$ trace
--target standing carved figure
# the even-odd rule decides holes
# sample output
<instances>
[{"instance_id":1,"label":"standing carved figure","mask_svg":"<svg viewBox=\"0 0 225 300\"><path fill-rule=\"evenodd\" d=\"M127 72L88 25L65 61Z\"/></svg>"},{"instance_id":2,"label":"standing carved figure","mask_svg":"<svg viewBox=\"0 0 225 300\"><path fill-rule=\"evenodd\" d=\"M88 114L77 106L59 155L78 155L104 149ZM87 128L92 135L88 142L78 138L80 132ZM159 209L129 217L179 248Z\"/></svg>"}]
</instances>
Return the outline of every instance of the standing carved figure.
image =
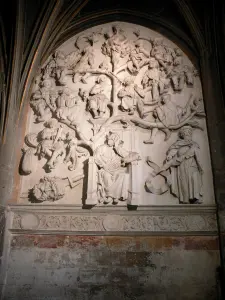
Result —
<instances>
[{"instance_id":1,"label":"standing carved figure","mask_svg":"<svg viewBox=\"0 0 225 300\"><path fill-rule=\"evenodd\" d=\"M57 86L58 85L62 86L66 85L66 78L65 80L66 74L66 61L65 63L66 58L63 52L61 51L57 51L55 52L54 52L48 66L48 64L46 67L51 69L51 78L52 76L55 80Z\"/></svg>"},{"instance_id":2,"label":"standing carved figure","mask_svg":"<svg viewBox=\"0 0 225 300\"><path fill-rule=\"evenodd\" d=\"M130 152L128 151L122 151L121 146L117 148L119 140L119 135L115 133L110 133L107 137L106 143L98 147L95 152L94 155L95 162L99 168L98 173L98 192L99 202L103 202L106 204L112 202L115 204L120 200L124 201L128 199L129 177L128 169L125 165L131 163L131 161L138 160L138 157L132 154L132 157L128 159Z\"/></svg>"},{"instance_id":3,"label":"standing carved figure","mask_svg":"<svg viewBox=\"0 0 225 300\"><path fill-rule=\"evenodd\" d=\"M175 51L175 55L173 63L173 65L168 73L168 75L171 79L174 91L179 91L179 92L183 90L185 82L185 78L183 60L183 55L180 49L176 47Z\"/></svg>"},{"instance_id":4,"label":"standing carved figure","mask_svg":"<svg viewBox=\"0 0 225 300\"><path fill-rule=\"evenodd\" d=\"M150 58L149 60L149 64L148 69L144 74L143 78L142 79L142 85L144 89L150 86L152 99L154 101L158 100L159 96L160 95L164 93L164 90L165 86L164 82L160 80L160 74L159 65L158 61L154 58Z\"/></svg>"},{"instance_id":5,"label":"standing carved figure","mask_svg":"<svg viewBox=\"0 0 225 300\"><path fill-rule=\"evenodd\" d=\"M192 136L193 130L190 126L185 126L179 130L179 138L175 143L171 145L167 152L166 162L164 164L154 175L156 175L168 170L170 171L170 175L168 179L169 185L170 183L171 193L177 197L181 203L187 204L190 203L202 203L202 180L203 168L201 164L200 157L200 149L198 144L192 140Z\"/></svg>"}]
</instances>

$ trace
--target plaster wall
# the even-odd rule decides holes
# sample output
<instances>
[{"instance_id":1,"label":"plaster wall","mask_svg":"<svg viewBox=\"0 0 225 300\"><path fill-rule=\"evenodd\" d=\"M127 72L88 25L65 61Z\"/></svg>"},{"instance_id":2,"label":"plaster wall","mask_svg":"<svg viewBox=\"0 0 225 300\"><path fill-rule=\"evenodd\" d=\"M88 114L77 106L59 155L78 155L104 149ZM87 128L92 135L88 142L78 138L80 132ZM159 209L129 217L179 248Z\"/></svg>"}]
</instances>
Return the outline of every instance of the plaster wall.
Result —
<instances>
[{"instance_id":1,"label":"plaster wall","mask_svg":"<svg viewBox=\"0 0 225 300\"><path fill-rule=\"evenodd\" d=\"M216 236L194 237L195 236L183 237L179 236L175 237L153 237L98 236L54 235L25 235L13 235L11 242L6 285L3 299L85 299L136 299L140 300L149 299L159 300L192 299L198 300L217 299L216 269L219 264L219 256L218 241Z\"/></svg>"}]
</instances>

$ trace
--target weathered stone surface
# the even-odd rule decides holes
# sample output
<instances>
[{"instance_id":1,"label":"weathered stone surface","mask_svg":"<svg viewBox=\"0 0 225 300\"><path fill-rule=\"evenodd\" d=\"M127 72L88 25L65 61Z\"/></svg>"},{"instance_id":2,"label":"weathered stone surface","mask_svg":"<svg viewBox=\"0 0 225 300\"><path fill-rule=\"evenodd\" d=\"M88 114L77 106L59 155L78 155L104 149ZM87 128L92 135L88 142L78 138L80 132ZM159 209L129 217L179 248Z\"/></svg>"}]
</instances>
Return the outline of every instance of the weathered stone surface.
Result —
<instances>
[{"instance_id":1,"label":"weathered stone surface","mask_svg":"<svg viewBox=\"0 0 225 300\"><path fill-rule=\"evenodd\" d=\"M9 261L8 276L4 299L110 299L136 299L140 300L151 299L163 300L186 299L216 299L216 269L219 264L219 254L217 237L129 237L65 236L17 235L13 236Z\"/></svg>"},{"instance_id":2,"label":"weathered stone surface","mask_svg":"<svg viewBox=\"0 0 225 300\"><path fill-rule=\"evenodd\" d=\"M82 213L78 212L68 213L63 212L50 213L43 210L35 213L16 211L13 216L12 230L39 230L52 231L56 230L78 232L100 232L104 231L125 232L203 232L217 232L217 227L216 216L214 212L210 212L206 213L202 212L192 214L189 212L179 212L169 215L162 211L161 212L157 212L153 215L148 215L143 210L143 214L137 214L136 212L127 214L118 211L114 214L100 213Z\"/></svg>"}]
</instances>

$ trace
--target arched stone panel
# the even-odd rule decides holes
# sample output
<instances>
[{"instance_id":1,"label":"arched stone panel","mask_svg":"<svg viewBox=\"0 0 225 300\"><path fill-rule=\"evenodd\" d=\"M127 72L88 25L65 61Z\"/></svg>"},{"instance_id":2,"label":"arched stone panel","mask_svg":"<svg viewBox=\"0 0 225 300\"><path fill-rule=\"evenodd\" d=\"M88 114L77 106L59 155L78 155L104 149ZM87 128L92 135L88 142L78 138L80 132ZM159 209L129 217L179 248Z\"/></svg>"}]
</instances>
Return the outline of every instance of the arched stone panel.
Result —
<instances>
[{"instance_id":1,"label":"arched stone panel","mask_svg":"<svg viewBox=\"0 0 225 300\"><path fill-rule=\"evenodd\" d=\"M46 61L37 75L30 100L31 107L27 124L23 156L21 160L19 204L37 204L103 206L110 209L111 205L124 206L128 205L139 206L191 204L200 205L213 205L214 201L211 166L201 84L198 73L186 55L173 43L159 34L142 26L123 22L113 22L88 29L74 36L59 47Z\"/></svg>"}]
</instances>

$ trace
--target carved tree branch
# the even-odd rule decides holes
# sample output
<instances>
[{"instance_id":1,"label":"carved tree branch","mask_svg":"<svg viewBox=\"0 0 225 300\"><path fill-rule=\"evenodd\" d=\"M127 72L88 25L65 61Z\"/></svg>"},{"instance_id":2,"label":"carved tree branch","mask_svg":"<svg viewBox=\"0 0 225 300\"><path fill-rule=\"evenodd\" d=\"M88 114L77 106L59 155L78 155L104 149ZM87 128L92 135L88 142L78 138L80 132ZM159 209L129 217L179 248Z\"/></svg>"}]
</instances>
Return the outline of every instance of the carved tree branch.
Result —
<instances>
[{"instance_id":1,"label":"carved tree branch","mask_svg":"<svg viewBox=\"0 0 225 300\"><path fill-rule=\"evenodd\" d=\"M84 143L92 149L92 142L88 141L79 128L79 127L76 126L65 120L59 120L60 123L62 123L66 125L73 130L74 130L80 139L82 141L79 141Z\"/></svg>"},{"instance_id":2,"label":"carved tree branch","mask_svg":"<svg viewBox=\"0 0 225 300\"><path fill-rule=\"evenodd\" d=\"M191 124L191 120L194 116L198 114L197 107L195 111L194 111L183 120L179 123L175 125L171 125L167 126L161 122L152 122L146 121L138 117L134 116L129 116L119 115L110 117L101 127L100 131L91 139L96 141L104 132L104 127L106 127L112 124L113 123L120 121L121 122L125 122L127 123L132 122L137 125L145 128L148 129L156 128L161 129L177 130L181 128L183 126L187 124L188 124L193 127L196 127L201 128L195 123Z\"/></svg>"}]
</instances>

